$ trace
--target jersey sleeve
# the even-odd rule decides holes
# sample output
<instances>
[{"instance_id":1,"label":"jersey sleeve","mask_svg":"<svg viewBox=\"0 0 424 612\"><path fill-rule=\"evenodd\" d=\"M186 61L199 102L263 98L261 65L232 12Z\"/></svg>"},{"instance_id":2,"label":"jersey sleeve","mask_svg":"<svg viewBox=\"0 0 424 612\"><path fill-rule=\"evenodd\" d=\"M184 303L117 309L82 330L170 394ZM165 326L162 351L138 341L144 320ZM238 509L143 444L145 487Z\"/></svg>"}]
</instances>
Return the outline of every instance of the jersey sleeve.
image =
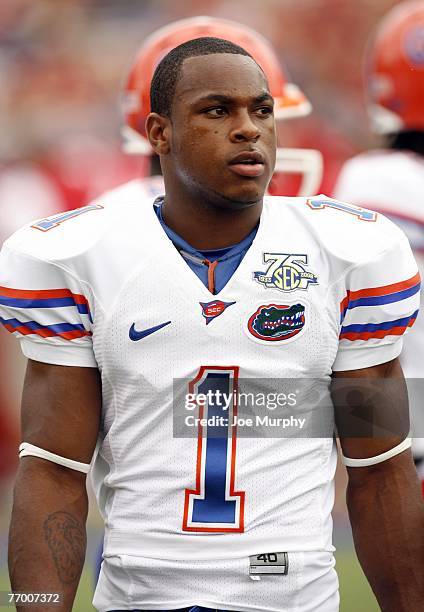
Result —
<instances>
[{"instance_id":1,"label":"jersey sleeve","mask_svg":"<svg viewBox=\"0 0 424 612\"><path fill-rule=\"evenodd\" d=\"M93 313L90 304L91 297L89 287L82 282L69 270L57 263L41 260L17 249L10 248L6 242L0 254L0 322L6 329L20 340L22 350L26 357L41 362L60 365L90 367L97 367L92 341Z\"/></svg>"},{"instance_id":2,"label":"jersey sleeve","mask_svg":"<svg viewBox=\"0 0 424 612\"><path fill-rule=\"evenodd\" d=\"M420 275L408 241L403 233L391 223L392 229L390 246L372 259L351 268L345 278L344 294L340 302L340 324L339 347L333 367L333 371L344 371L370 367L392 360L401 353L404 334L410 331L418 315L420 288Z\"/></svg>"}]
</instances>

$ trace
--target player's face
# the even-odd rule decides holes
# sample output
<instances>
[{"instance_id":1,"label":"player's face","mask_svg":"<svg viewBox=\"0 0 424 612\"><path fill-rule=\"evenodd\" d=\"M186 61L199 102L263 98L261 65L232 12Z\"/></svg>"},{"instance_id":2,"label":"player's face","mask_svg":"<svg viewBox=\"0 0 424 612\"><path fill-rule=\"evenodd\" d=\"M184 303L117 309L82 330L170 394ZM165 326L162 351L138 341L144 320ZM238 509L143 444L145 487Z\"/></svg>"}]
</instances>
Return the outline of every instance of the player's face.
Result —
<instances>
[{"instance_id":1,"label":"player's face","mask_svg":"<svg viewBox=\"0 0 424 612\"><path fill-rule=\"evenodd\" d=\"M232 208L245 207L261 200L272 175L275 163L276 143L275 123L273 113L273 103L264 74L250 57L228 54L214 54L186 59L177 86L172 107L170 151L167 161L172 167L172 174L189 192L221 207Z\"/></svg>"}]
</instances>

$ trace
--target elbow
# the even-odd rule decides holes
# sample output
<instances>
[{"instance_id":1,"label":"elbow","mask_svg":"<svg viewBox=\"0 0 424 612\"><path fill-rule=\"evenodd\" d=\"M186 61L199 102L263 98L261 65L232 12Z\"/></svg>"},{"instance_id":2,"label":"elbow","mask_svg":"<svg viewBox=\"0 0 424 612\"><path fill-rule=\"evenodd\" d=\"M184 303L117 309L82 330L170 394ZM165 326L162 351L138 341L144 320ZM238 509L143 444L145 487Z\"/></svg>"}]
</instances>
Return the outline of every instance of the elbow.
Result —
<instances>
[{"instance_id":1,"label":"elbow","mask_svg":"<svg viewBox=\"0 0 424 612\"><path fill-rule=\"evenodd\" d=\"M85 522L88 511L88 500L86 486L86 474L62 466L36 457L24 457L20 461L14 488L14 509L25 507L35 509L42 507L46 508L63 508L72 507Z\"/></svg>"}]
</instances>

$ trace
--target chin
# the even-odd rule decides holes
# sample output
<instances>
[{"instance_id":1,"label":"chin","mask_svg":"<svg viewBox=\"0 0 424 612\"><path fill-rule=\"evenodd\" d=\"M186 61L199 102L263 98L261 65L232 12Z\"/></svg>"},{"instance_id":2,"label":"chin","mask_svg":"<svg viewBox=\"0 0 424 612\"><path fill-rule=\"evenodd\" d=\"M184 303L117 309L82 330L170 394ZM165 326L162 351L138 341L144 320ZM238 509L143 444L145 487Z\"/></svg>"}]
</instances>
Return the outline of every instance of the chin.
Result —
<instances>
[{"instance_id":1,"label":"chin","mask_svg":"<svg viewBox=\"0 0 424 612\"><path fill-rule=\"evenodd\" d=\"M265 194L265 192L256 190L257 191L242 192L227 194L223 196L227 206L237 209L249 207L254 205L262 201Z\"/></svg>"},{"instance_id":2,"label":"chin","mask_svg":"<svg viewBox=\"0 0 424 612\"><path fill-rule=\"evenodd\" d=\"M266 186L260 185L252 181L245 181L241 184L231 185L223 189L219 184L216 188L213 186L196 183L192 191L206 206L217 208L224 210L241 210L257 204L261 202L266 192Z\"/></svg>"},{"instance_id":3,"label":"chin","mask_svg":"<svg viewBox=\"0 0 424 612\"><path fill-rule=\"evenodd\" d=\"M220 197L217 200L216 205L223 208L232 209L240 209L255 205L259 202L261 202L265 194L266 189L252 184L249 184L242 188L238 187L227 191L215 191L215 195Z\"/></svg>"}]
</instances>

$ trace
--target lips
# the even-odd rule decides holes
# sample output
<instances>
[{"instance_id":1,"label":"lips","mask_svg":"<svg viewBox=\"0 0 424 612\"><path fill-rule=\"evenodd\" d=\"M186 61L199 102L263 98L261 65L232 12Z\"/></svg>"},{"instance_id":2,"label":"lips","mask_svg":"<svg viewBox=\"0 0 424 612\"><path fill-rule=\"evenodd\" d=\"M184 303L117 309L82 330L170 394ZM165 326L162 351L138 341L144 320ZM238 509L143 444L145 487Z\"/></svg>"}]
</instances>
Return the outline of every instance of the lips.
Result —
<instances>
[{"instance_id":1,"label":"lips","mask_svg":"<svg viewBox=\"0 0 424 612\"><path fill-rule=\"evenodd\" d=\"M257 177L263 174L265 169L265 160L263 155L258 151L244 151L234 157L229 163L230 170L238 175L246 177Z\"/></svg>"}]
</instances>

